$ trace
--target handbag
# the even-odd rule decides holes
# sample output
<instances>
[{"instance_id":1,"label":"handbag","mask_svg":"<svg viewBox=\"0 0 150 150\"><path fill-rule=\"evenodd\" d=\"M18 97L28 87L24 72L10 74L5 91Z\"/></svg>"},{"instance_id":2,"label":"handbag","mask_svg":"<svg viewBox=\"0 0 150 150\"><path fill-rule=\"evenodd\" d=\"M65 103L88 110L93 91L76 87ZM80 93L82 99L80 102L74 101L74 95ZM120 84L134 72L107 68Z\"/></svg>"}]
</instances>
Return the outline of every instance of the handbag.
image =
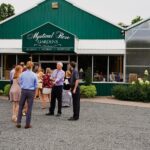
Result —
<instances>
[{"instance_id":1,"label":"handbag","mask_svg":"<svg viewBox=\"0 0 150 150\"><path fill-rule=\"evenodd\" d=\"M50 94L51 92L51 88L43 88L43 89L42 93L45 94Z\"/></svg>"}]
</instances>

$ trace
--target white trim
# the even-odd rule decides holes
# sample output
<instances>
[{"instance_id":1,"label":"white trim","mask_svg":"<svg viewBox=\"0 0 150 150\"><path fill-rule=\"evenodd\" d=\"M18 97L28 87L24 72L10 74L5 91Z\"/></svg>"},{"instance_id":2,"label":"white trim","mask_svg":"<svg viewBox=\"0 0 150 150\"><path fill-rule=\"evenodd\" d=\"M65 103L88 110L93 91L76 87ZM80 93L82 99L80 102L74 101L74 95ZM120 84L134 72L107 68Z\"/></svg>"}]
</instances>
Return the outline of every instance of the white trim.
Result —
<instances>
[{"instance_id":1,"label":"white trim","mask_svg":"<svg viewBox=\"0 0 150 150\"><path fill-rule=\"evenodd\" d=\"M3 54L26 54L26 53L21 51L23 50L21 49L17 48L19 49L15 48L17 49L11 48L6 48L8 49L4 48L0 48L0 53Z\"/></svg>"},{"instance_id":2,"label":"white trim","mask_svg":"<svg viewBox=\"0 0 150 150\"><path fill-rule=\"evenodd\" d=\"M114 84L118 83L116 84L123 84L121 83L125 84L129 84L130 83L123 82L119 82L115 81L117 82L113 82L101 81L95 81L91 83L93 83L99 84L102 83L111 84L109 83Z\"/></svg>"},{"instance_id":3,"label":"white trim","mask_svg":"<svg viewBox=\"0 0 150 150\"><path fill-rule=\"evenodd\" d=\"M79 43L79 39L77 38L73 39L75 40L74 43L74 52L77 53L77 51Z\"/></svg>"},{"instance_id":4,"label":"white trim","mask_svg":"<svg viewBox=\"0 0 150 150\"><path fill-rule=\"evenodd\" d=\"M78 43L78 48L76 52L78 54L108 54L106 55L111 54L123 54L121 55L125 54L125 40L79 40Z\"/></svg>"},{"instance_id":5,"label":"white trim","mask_svg":"<svg viewBox=\"0 0 150 150\"><path fill-rule=\"evenodd\" d=\"M67 33L70 34L76 38L76 35L58 26L50 22L46 22L43 24L39 25L39 26L34 28L29 31L28 31L20 36L22 36L22 37L28 34L28 33L32 32L37 29L42 27L47 24L49 24L61 30L62 30Z\"/></svg>"},{"instance_id":6,"label":"white trim","mask_svg":"<svg viewBox=\"0 0 150 150\"><path fill-rule=\"evenodd\" d=\"M126 31L131 29L132 28L133 28L145 22L150 20L150 18L149 18L142 20L132 25L127 28L124 28L125 31L126 29Z\"/></svg>"},{"instance_id":7,"label":"white trim","mask_svg":"<svg viewBox=\"0 0 150 150\"><path fill-rule=\"evenodd\" d=\"M90 14L94 16L107 22L123 30L124 30L126 29L122 27L115 24L110 21L107 20L102 17L100 17L100 16L95 14L94 12L89 12L91 11L84 9L86 8L83 8L80 6L74 3L69 0L64 0L67 2L80 9L83 11L85 11L85 12ZM2 24L20 15L34 8L46 0L41 0L41 1L29 8L11 17L1 22L0 23L1 24Z\"/></svg>"},{"instance_id":8,"label":"white trim","mask_svg":"<svg viewBox=\"0 0 150 150\"><path fill-rule=\"evenodd\" d=\"M80 40L76 38L75 39L75 45L74 49L75 53L80 54L120 54L124 55L125 53L125 40ZM12 39L10 40L6 39L2 39L4 40L0 40L0 53L10 53L14 54L21 53L26 53L22 51L22 39Z\"/></svg>"},{"instance_id":9,"label":"white trim","mask_svg":"<svg viewBox=\"0 0 150 150\"><path fill-rule=\"evenodd\" d=\"M144 68L149 68L150 66L150 65L126 65L126 67L130 68L134 67L132 68L137 68L135 67L139 68L137 67Z\"/></svg>"},{"instance_id":10,"label":"white trim","mask_svg":"<svg viewBox=\"0 0 150 150\"><path fill-rule=\"evenodd\" d=\"M110 76L110 56L108 54L107 61L107 81L108 83L110 79L109 74Z\"/></svg>"},{"instance_id":11,"label":"white trim","mask_svg":"<svg viewBox=\"0 0 150 150\"><path fill-rule=\"evenodd\" d=\"M92 54L92 82L93 82L94 70L94 56Z\"/></svg>"},{"instance_id":12,"label":"white trim","mask_svg":"<svg viewBox=\"0 0 150 150\"><path fill-rule=\"evenodd\" d=\"M1 54L1 67L0 65L1 72L0 76L1 78L0 79L4 78L3 77L3 54Z\"/></svg>"},{"instance_id":13,"label":"white trim","mask_svg":"<svg viewBox=\"0 0 150 150\"><path fill-rule=\"evenodd\" d=\"M18 63L18 55L16 53L16 66Z\"/></svg>"},{"instance_id":14,"label":"white trim","mask_svg":"<svg viewBox=\"0 0 150 150\"><path fill-rule=\"evenodd\" d=\"M126 48L126 50L135 50L133 49L140 50L150 50L150 46L149 48L144 48L140 47L142 48L138 48L134 47L136 48Z\"/></svg>"},{"instance_id":15,"label":"white trim","mask_svg":"<svg viewBox=\"0 0 150 150\"><path fill-rule=\"evenodd\" d=\"M39 61L39 63L43 64L41 63L57 63L59 61L56 60L52 61L54 60L46 61L41 61L43 60ZM60 61L65 64L69 63L69 61Z\"/></svg>"},{"instance_id":16,"label":"white trim","mask_svg":"<svg viewBox=\"0 0 150 150\"><path fill-rule=\"evenodd\" d=\"M0 39L0 49L5 49L5 48L8 49L10 48L15 49L19 49L17 48L21 49L22 47L22 40L20 39ZM1 50L0 51L1 53Z\"/></svg>"},{"instance_id":17,"label":"white trim","mask_svg":"<svg viewBox=\"0 0 150 150\"><path fill-rule=\"evenodd\" d=\"M79 59L77 54L76 59L76 65L77 63L76 68L78 68L79 67L78 62L79 64Z\"/></svg>"},{"instance_id":18,"label":"white trim","mask_svg":"<svg viewBox=\"0 0 150 150\"><path fill-rule=\"evenodd\" d=\"M124 54L123 61L123 81L126 82L126 54Z\"/></svg>"}]
</instances>

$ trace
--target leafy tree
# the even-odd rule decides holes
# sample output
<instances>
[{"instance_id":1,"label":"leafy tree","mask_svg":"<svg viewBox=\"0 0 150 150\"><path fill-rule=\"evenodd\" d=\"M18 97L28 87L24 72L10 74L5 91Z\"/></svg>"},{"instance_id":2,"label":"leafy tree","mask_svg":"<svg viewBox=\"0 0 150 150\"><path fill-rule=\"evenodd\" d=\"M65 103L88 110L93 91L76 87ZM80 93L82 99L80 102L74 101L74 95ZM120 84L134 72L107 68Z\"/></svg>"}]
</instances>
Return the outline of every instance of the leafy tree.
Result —
<instances>
[{"instance_id":1,"label":"leafy tree","mask_svg":"<svg viewBox=\"0 0 150 150\"><path fill-rule=\"evenodd\" d=\"M128 26L122 22L119 22L118 25L124 28L127 28Z\"/></svg>"},{"instance_id":2,"label":"leafy tree","mask_svg":"<svg viewBox=\"0 0 150 150\"><path fill-rule=\"evenodd\" d=\"M136 16L131 22L131 24L134 24L144 19L140 16Z\"/></svg>"},{"instance_id":3,"label":"leafy tree","mask_svg":"<svg viewBox=\"0 0 150 150\"><path fill-rule=\"evenodd\" d=\"M7 4L3 3L0 5L0 21L4 20L9 17L13 16L15 14L15 10L13 6L11 4Z\"/></svg>"}]
</instances>

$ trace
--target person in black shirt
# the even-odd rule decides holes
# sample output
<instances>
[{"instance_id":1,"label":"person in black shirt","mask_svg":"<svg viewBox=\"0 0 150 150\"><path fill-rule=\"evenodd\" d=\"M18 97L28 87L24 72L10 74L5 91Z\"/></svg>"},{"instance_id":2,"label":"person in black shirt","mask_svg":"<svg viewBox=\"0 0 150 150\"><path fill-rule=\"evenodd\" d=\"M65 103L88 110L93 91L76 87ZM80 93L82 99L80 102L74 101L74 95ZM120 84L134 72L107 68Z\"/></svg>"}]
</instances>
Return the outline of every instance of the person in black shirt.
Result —
<instances>
[{"instance_id":1,"label":"person in black shirt","mask_svg":"<svg viewBox=\"0 0 150 150\"><path fill-rule=\"evenodd\" d=\"M79 119L80 107L80 95L79 80L79 74L77 70L75 69L76 65L76 63L74 62L70 62L69 67L70 70L72 74L71 76L70 83L72 95L73 101L73 116L67 120L74 121L72 120L77 120Z\"/></svg>"},{"instance_id":2,"label":"person in black shirt","mask_svg":"<svg viewBox=\"0 0 150 150\"><path fill-rule=\"evenodd\" d=\"M67 69L64 81L63 91L62 98L62 106L64 107L68 107L72 105L72 95L70 90L70 86L71 72L68 70Z\"/></svg>"}]
</instances>

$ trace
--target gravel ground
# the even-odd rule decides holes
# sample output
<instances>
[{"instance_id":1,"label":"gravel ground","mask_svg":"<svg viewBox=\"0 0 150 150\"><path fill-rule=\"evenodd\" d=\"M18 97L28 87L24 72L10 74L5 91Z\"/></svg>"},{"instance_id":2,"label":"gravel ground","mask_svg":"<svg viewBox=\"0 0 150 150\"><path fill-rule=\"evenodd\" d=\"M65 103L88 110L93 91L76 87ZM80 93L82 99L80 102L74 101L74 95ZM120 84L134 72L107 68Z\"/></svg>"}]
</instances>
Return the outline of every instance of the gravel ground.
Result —
<instances>
[{"instance_id":1,"label":"gravel ground","mask_svg":"<svg viewBox=\"0 0 150 150\"><path fill-rule=\"evenodd\" d=\"M0 100L0 150L150 150L150 109L144 108L117 105L105 104L90 102L81 102L81 113L80 120L71 122L71 121L66 120L71 116L72 112L72 108L63 108L63 114L60 118L53 116L47 116L43 115L48 111L46 110L41 110L39 102L35 102L32 117L32 124L33 128L29 129L24 129L25 121L25 116L23 119L22 124L22 128L20 129L15 128L15 124L11 122L11 103L5 100Z\"/></svg>"}]
</instances>

